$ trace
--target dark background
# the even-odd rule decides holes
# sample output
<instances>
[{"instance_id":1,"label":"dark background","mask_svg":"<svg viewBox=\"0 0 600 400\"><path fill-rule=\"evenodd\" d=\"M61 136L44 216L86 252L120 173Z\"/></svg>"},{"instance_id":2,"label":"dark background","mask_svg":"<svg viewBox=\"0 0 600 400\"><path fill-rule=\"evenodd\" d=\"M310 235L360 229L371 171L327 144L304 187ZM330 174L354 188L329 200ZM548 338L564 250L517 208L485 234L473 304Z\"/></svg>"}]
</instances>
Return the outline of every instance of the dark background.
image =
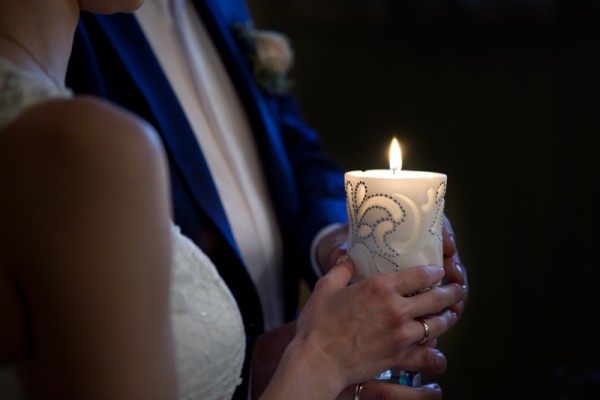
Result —
<instances>
[{"instance_id":1,"label":"dark background","mask_svg":"<svg viewBox=\"0 0 600 400\"><path fill-rule=\"evenodd\" d=\"M392 135L397 135L403 147L405 169L440 171L449 175L445 209L455 228L461 257L470 274L470 302L459 324L440 339L440 347L450 359L446 375L433 378L442 385L447 400L492 399L600 399L600 350L596 328L600 299L598 195L599 177L597 136L599 127L600 9L599 1L563 0L249 0L258 28L286 32L297 54L292 77L307 120L322 136L325 151L340 161L344 170L387 168L387 151Z\"/></svg>"}]
</instances>

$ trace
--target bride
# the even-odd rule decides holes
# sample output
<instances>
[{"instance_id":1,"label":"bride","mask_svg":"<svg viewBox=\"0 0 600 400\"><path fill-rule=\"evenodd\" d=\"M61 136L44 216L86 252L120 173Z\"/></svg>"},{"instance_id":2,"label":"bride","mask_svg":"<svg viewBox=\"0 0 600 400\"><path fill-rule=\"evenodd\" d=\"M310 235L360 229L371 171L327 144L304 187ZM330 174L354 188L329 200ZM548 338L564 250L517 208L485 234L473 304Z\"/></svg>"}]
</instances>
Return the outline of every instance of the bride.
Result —
<instances>
[{"instance_id":1,"label":"bride","mask_svg":"<svg viewBox=\"0 0 600 400\"><path fill-rule=\"evenodd\" d=\"M168 184L163 149L150 125L119 107L91 97L75 97L63 83L75 27L81 10L102 13L129 12L140 6L142 0L1 0L0 5L0 212L0 398L5 399L229 399L239 383L245 355L245 334L237 305L209 259L170 222ZM457 315L447 309L465 297L462 289L453 283L410 298L401 295L438 283L444 273L442 267L426 266L391 274L381 274L349 286L353 271L351 262L343 259L318 284L295 325L295 332L261 399L334 399L342 392L358 399L363 382L391 367L435 373L445 370L445 357L433 347L436 338L453 324ZM440 399L442 391L434 384L418 388L396 387L403 399ZM426 317L430 340L422 344L423 324L417 319Z\"/></svg>"}]
</instances>

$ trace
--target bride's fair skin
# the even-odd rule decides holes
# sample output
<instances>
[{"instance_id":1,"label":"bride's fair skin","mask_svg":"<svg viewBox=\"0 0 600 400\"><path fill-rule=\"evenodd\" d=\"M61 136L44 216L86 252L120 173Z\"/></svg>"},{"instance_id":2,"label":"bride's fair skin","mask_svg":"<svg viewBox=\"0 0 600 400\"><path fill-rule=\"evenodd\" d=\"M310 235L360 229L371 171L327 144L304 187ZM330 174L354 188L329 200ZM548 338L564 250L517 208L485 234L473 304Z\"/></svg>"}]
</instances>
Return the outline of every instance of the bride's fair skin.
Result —
<instances>
[{"instance_id":1,"label":"bride's fair skin","mask_svg":"<svg viewBox=\"0 0 600 400\"><path fill-rule=\"evenodd\" d=\"M441 353L429 346L417 343L423 335L423 326L414 318L425 315L438 314L427 318L434 339L456 322L456 314L447 308L461 299L462 293L457 284L434 289L413 297L403 297L406 293L431 286L444 276L443 268L435 266L418 267L397 273L381 273L348 287L353 271L352 262L346 261L335 266L320 280L297 322L295 335L285 351L280 365L265 392L264 399L332 399L348 385L366 381L380 372L391 367L406 370L416 370L432 373L444 372L446 361ZM397 385L399 394L405 392L404 398L438 398L439 393L416 392L410 388Z\"/></svg>"},{"instance_id":2,"label":"bride's fair skin","mask_svg":"<svg viewBox=\"0 0 600 400\"><path fill-rule=\"evenodd\" d=\"M89 97L48 101L30 108L0 133L0 236L0 314L4 323L0 345L0 366L30 359L35 364L37 397L44 399L177 399L177 381L168 303L170 282L169 199L165 155L152 127L123 109ZM465 299L465 290L455 283L409 298L402 295L438 282L444 273L441 267L420 267L394 274L382 274L349 286L353 265L348 260L335 266L318 284L295 326L295 333L261 399L333 399L345 388L364 381L390 367L436 373L445 370L446 359L430 345L418 345L424 330L416 318L428 315L432 342L456 321L456 313L448 309ZM0 32L19 41L20 45L0 36L0 54L22 69L62 84L80 10L103 13L134 10L142 1L92 0L5 0L0 3ZM406 400L433 399L441 397L441 391L398 387Z\"/></svg>"},{"instance_id":3,"label":"bride's fair skin","mask_svg":"<svg viewBox=\"0 0 600 400\"><path fill-rule=\"evenodd\" d=\"M174 352L169 312L170 242L168 183L165 172L166 166L161 146L150 126L121 109L92 98L49 100L30 108L0 133L0 230L0 313L4 322L0 344L0 366L28 360L34 364L35 397L44 399L175 399L177 391ZM21 68L44 79L47 73L53 81L63 83L73 35L81 8L75 0L7 0L0 4L0 54ZM81 6L96 12L93 6L102 5L102 11L130 10L141 2L104 0L93 2L82 1Z\"/></svg>"}]
</instances>

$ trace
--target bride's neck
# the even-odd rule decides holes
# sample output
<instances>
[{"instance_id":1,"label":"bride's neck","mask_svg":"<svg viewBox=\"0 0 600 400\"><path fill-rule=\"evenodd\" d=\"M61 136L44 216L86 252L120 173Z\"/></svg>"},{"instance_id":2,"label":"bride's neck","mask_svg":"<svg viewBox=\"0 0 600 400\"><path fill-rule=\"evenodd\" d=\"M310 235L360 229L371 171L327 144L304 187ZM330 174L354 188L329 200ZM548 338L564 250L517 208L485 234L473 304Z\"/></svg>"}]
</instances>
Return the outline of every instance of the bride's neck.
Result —
<instances>
[{"instance_id":1,"label":"bride's neck","mask_svg":"<svg viewBox=\"0 0 600 400\"><path fill-rule=\"evenodd\" d=\"M54 0L50 2L42 2L38 0L3 0L0 4L0 56L8 59L18 66L38 75L43 75L59 86L63 86L74 34L79 15L79 8L76 0Z\"/></svg>"}]
</instances>

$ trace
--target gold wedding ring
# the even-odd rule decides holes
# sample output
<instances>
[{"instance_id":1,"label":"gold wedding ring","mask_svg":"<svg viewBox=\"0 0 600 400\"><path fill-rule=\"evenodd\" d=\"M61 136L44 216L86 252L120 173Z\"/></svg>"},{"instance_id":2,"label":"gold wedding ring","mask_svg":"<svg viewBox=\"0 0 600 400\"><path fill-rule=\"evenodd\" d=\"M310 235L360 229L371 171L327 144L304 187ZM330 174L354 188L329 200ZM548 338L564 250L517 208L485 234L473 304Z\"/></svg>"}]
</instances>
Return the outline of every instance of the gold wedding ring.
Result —
<instances>
[{"instance_id":1,"label":"gold wedding ring","mask_svg":"<svg viewBox=\"0 0 600 400\"><path fill-rule=\"evenodd\" d=\"M355 395L354 400L360 400L360 396L363 389L364 383L360 383L356 385L355 390Z\"/></svg>"},{"instance_id":2,"label":"gold wedding ring","mask_svg":"<svg viewBox=\"0 0 600 400\"><path fill-rule=\"evenodd\" d=\"M423 327L424 331L424 332L423 336L421 340L416 343L418 344L422 344L426 342L429 338L430 330L429 326L424 320L418 319L417 321L421 323Z\"/></svg>"}]
</instances>

